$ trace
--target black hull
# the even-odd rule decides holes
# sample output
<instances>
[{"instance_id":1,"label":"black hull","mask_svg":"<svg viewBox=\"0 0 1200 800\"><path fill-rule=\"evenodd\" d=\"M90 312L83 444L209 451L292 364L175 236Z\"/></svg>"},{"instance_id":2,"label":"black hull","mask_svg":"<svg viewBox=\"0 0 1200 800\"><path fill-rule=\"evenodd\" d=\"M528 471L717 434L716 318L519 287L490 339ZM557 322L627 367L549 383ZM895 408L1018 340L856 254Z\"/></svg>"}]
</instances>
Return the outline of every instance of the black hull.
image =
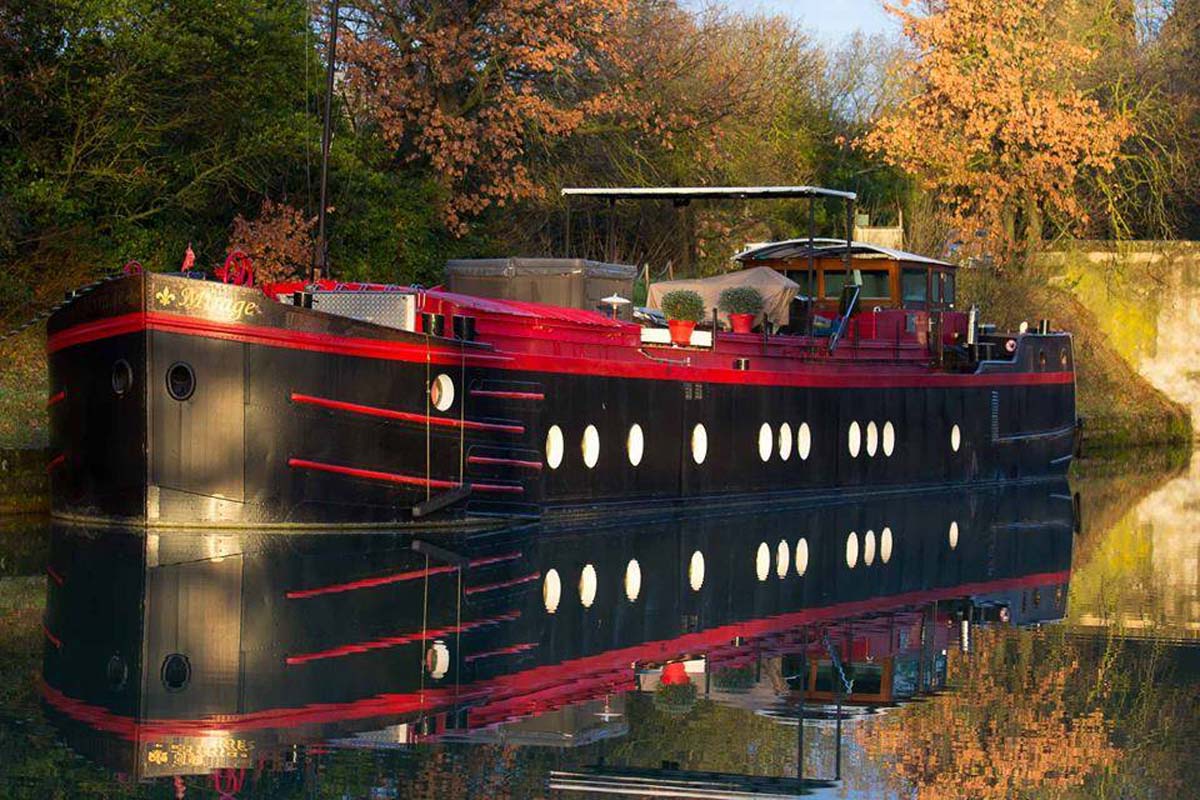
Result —
<instances>
[{"instance_id":1,"label":"black hull","mask_svg":"<svg viewBox=\"0 0 1200 800\"><path fill-rule=\"evenodd\" d=\"M616 503L645 509L847 492L872 493L916 486L961 485L1044 478L1065 473L1075 444L1074 380L1039 381L1073 361L1069 335L1023 336L1014 359L973 374L912 376L880 364L876 386L826 377L819 385L768 385L699 379L685 366L659 367L652 374L594 374L556 370L553 360L509 358L484 346L389 329L275 303L250 290L159 276L136 276L109 284L51 319L51 390L62 394L52 408L52 506L59 517L155 525L387 525L602 510ZM156 310L156 297L198 285L221 301L190 309ZM166 375L174 364L189 365L195 389L182 401L170 395ZM452 383L454 400L444 412L431 406L428 388L442 374ZM133 387L118 397L112 384L115 363L129 363ZM635 467L627 450L633 424L643 432L643 455ZM561 464L549 463L547 442L553 426L562 433ZM703 425L708 445L700 464L692 448L696 425ZM596 430L593 467L584 438L590 425ZM810 431L811 449L800 458L801 426ZM851 425L858 425L858 456L850 453ZM239 305L255 305L255 315L236 314Z\"/></svg>"}]
</instances>

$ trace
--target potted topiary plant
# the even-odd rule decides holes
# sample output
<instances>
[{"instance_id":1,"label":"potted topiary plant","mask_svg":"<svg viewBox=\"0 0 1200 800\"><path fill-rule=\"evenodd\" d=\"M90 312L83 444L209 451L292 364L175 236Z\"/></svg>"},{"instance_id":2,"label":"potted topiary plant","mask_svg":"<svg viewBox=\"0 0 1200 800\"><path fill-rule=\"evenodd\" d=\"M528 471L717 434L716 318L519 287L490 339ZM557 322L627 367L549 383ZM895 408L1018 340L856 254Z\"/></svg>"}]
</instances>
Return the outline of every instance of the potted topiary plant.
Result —
<instances>
[{"instance_id":1,"label":"potted topiary plant","mask_svg":"<svg viewBox=\"0 0 1200 800\"><path fill-rule=\"evenodd\" d=\"M764 303L761 293L753 287L729 287L720 293L718 303L719 309L728 314L731 326L734 333L751 333L755 317L762 311Z\"/></svg>"},{"instance_id":2,"label":"potted topiary plant","mask_svg":"<svg viewBox=\"0 0 1200 800\"><path fill-rule=\"evenodd\" d=\"M701 295L691 290L674 290L666 293L662 299L662 309L668 320L672 343L681 346L689 345L695 325L704 317L705 306Z\"/></svg>"}]
</instances>

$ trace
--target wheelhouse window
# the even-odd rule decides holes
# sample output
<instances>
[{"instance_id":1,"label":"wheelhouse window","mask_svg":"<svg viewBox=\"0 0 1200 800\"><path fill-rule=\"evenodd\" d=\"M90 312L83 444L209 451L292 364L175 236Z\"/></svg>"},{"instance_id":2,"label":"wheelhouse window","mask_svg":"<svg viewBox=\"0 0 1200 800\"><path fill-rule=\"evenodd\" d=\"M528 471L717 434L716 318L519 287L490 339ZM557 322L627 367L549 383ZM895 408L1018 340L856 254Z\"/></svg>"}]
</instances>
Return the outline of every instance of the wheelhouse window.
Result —
<instances>
[{"instance_id":1,"label":"wheelhouse window","mask_svg":"<svg viewBox=\"0 0 1200 800\"><path fill-rule=\"evenodd\" d=\"M901 285L902 301L905 306L912 306L925 307L928 301L927 292L927 270L919 268L904 268L901 275Z\"/></svg>"},{"instance_id":2,"label":"wheelhouse window","mask_svg":"<svg viewBox=\"0 0 1200 800\"><path fill-rule=\"evenodd\" d=\"M845 275L844 271L827 270L823 273L824 285L824 298L836 299L840 297L845 281Z\"/></svg>"},{"instance_id":3,"label":"wheelhouse window","mask_svg":"<svg viewBox=\"0 0 1200 800\"><path fill-rule=\"evenodd\" d=\"M947 305L952 305L955 301L955 276L953 272L948 270L939 270L935 275L935 293L937 302Z\"/></svg>"},{"instance_id":4,"label":"wheelhouse window","mask_svg":"<svg viewBox=\"0 0 1200 800\"><path fill-rule=\"evenodd\" d=\"M862 296L866 298L887 300L891 298L889 274L886 270L862 270L861 274Z\"/></svg>"}]
</instances>

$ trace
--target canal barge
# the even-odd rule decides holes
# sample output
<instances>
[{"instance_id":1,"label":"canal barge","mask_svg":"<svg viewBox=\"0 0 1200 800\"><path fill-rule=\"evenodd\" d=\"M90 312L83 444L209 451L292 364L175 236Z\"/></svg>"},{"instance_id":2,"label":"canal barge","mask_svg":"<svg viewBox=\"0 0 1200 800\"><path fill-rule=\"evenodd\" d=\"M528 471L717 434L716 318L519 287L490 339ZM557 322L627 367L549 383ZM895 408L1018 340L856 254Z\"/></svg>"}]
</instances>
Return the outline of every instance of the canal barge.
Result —
<instances>
[{"instance_id":1,"label":"canal barge","mask_svg":"<svg viewBox=\"0 0 1200 800\"><path fill-rule=\"evenodd\" d=\"M955 305L953 264L861 243L810 238L752 246L736 257L740 269L767 267L802 284L787 319L762 319L756 333L727 333L716 318L676 346L665 328L627 318L621 297L587 297L572 307L514 299L510 293L333 282L328 278L253 286L252 270L234 257L218 279L132 270L73 298L48 320L52 504L58 518L140 525L292 526L442 524L494 518L677 509L787 497L1046 478L1066 472L1077 434L1072 338L1044 323L1002 334ZM852 194L809 187L769 187L755 190L581 190L604 198L805 197L854 199ZM607 269L581 260L560 260L571 280Z\"/></svg>"}]
</instances>

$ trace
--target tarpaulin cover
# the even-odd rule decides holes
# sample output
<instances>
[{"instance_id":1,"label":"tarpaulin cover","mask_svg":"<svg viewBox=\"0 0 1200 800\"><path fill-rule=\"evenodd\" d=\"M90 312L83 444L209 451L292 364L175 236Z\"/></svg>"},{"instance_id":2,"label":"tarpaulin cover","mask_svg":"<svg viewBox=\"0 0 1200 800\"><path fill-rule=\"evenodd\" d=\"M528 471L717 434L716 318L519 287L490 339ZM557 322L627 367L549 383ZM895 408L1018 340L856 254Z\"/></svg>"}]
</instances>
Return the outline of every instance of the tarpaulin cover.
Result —
<instances>
[{"instance_id":1,"label":"tarpaulin cover","mask_svg":"<svg viewBox=\"0 0 1200 800\"><path fill-rule=\"evenodd\" d=\"M747 286L757 289L764 298L764 312L757 317L754 323L759 324L763 316L776 325L783 326L789 323L791 303L799 291L799 285L771 267L756 267L703 279L688 279L659 282L651 285L648 294L648 307L661 309L662 298L668 292L676 290L693 290L700 294L706 306L706 318L711 318L713 310L717 306L720 293L726 288Z\"/></svg>"}]
</instances>

